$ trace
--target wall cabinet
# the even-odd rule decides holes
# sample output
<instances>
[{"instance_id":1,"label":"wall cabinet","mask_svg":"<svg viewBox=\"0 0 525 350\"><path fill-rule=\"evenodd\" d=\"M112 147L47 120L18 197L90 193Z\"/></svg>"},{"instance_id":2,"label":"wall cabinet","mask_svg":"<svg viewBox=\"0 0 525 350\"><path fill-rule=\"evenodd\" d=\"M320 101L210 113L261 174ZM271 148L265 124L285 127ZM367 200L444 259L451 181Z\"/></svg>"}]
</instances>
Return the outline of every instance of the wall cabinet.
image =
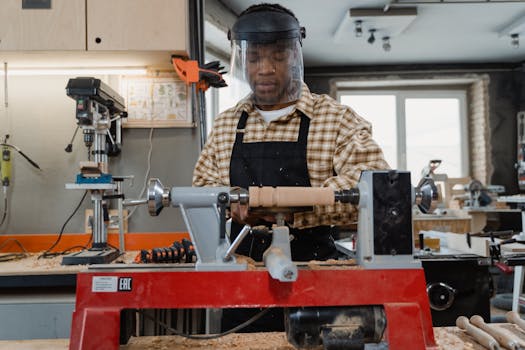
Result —
<instances>
[{"instance_id":1,"label":"wall cabinet","mask_svg":"<svg viewBox=\"0 0 525 350\"><path fill-rule=\"evenodd\" d=\"M86 23L85 18L85 0L52 0L52 9L22 9L22 0L0 0L0 50L10 51L37 50L85 50Z\"/></svg>"},{"instance_id":2,"label":"wall cabinet","mask_svg":"<svg viewBox=\"0 0 525 350\"><path fill-rule=\"evenodd\" d=\"M137 50L186 51L188 32L187 16L188 10L186 0L87 0L87 50Z\"/></svg>"},{"instance_id":3,"label":"wall cabinet","mask_svg":"<svg viewBox=\"0 0 525 350\"><path fill-rule=\"evenodd\" d=\"M21 0L0 0L0 51L51 51L55 50L74 51L169 51L184 55L188 50L188 0L51 0L51 9L22 9Z\"/></svg>"}]
</instances>

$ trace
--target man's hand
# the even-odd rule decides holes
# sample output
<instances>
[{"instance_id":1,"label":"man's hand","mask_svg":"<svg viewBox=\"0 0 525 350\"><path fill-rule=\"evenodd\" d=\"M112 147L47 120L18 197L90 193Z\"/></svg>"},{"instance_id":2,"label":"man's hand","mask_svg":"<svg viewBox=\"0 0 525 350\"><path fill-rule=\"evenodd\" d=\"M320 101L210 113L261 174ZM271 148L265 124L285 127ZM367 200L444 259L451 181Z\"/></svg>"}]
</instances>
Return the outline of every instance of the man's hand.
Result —
<instances>
[{"instance_id":1,"label":"man's hand","mask_svg":"<svg viewBox=\"0 0 525 350\"><path fill-rule=\"evenodd\" d=\"M235 203L231 203L230 208L230 214L233 221L242 224L247 224L253 227L260 224L264 222L269 223L275 223L276 221L275 215L270 214L266 213L250 213L248 205L244 204ZM285 221L289 223L293 222L293 214L288 212L285 216Z\"/></svg>"},{"instance_id":2,"label":"man's hand","mask_svg":"<svg viewBox=\"0 0 525 350\"><path fill-rule=\"evenodd\" d=\"M236 203L231 203L230 208L230 212L232 220L237 223L242 224L247 224L248 214L248 205L244 204Z\"/></svg>"}]
</instances>

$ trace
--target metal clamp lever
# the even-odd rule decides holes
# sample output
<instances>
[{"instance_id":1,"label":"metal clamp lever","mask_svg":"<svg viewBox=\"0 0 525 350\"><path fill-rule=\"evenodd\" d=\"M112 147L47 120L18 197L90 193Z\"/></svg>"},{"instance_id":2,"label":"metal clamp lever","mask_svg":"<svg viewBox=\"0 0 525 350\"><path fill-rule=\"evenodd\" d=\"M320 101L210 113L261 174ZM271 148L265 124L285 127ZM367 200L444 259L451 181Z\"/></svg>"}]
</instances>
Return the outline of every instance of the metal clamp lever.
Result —
<instances>
[{"instance_id":1,"label":"metal clamp lever","mask_svg":"<svg viewBox=\"0 0 525 350\"><path fill-rule=\"evenodd\" d=\"M249 225L245 225L239 233L226 252L222 260L226 262L231 260L233 254L236 250L242 241L251 230L251 226Z\"/></svg>"}]
</instances>

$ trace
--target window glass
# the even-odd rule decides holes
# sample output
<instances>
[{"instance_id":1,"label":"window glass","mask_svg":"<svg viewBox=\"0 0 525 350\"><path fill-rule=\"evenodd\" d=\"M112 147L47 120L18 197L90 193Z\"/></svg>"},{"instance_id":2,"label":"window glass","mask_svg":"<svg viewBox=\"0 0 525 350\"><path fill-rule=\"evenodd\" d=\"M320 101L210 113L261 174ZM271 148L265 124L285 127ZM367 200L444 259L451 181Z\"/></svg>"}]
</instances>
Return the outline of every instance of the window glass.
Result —
<instances>
[{"instance_id":1,"label":"window glass","mask_svg":"<svg viewBox=\"0 0 525 350\"><path fill-rule=\"evenodd\" d=\"M441 159L442 163L436 172L445 173L450 177L462 177L461 132L459 100L456 98L406 98L405 103L406 125L407 167L413 174L419 174L424 166L432 159Z\"/></svg>"},{"instance_id":2,"label":"window glass","mask_svg":"<svg viewBox=\"0 0 525 350\"><path fill-rule=\"evenodd\" d=\"M396 144L397 140L396 133L396 99L394 95L343 95L341 98L341 103L349 106L361 116L372 124L372 135L374 139L382 148L386 159L390 166L394 168L397 167L397 149Z\"/></svg>"},{"instance_id":3,"label":"window glass","mask_svg":"<svg viewBox=\"0 0 525 350\"><path fill-rule=\"evenodd\" d=\"M468 161L466 124L464 115L465 107L465 92L456 90L446 91L410 91L396 90L389 93L382 91L353 91L340 91L340 101L354 109L357 113L372 123L374 138L383 149L386 160L392 168L411 171L412 184L417 184L421 177L421 170L433 159L443 160L436 173L446 173L449 177L463 177L468 176Z\"/></svg>"}]
</instances>

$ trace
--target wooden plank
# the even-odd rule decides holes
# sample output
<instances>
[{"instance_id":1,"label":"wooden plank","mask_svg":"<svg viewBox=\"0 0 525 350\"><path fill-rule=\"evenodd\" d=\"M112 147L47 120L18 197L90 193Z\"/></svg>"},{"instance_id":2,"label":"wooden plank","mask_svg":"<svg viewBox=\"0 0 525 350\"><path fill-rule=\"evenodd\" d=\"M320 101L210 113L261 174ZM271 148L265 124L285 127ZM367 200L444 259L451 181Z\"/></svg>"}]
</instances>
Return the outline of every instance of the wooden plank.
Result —
<instances>
[{"instance_id":1,"label":"wooden plank","mask_svg":"<svg viewBox=\"0 0 525 350\"><path fill-rule=\"evenodd\" d=\"M471 254L475 254L484 257L490 257L490 253L489 248L490 239L483 237L471 237L471 245L469 248L465 234L445 233L447 244L450 249L461 251L461 252Z\"/></svg>"},{"instance_id":2,"label":"wooden plank","mask_svg":"<svg viewBox=\"0 0 525 350\"><path fill-rule=\"evenodd\" d=\"M67 350L69 347L69 339L39 339L37 340L0 340L0 350Z\"/></svg>"}]
</instances>

